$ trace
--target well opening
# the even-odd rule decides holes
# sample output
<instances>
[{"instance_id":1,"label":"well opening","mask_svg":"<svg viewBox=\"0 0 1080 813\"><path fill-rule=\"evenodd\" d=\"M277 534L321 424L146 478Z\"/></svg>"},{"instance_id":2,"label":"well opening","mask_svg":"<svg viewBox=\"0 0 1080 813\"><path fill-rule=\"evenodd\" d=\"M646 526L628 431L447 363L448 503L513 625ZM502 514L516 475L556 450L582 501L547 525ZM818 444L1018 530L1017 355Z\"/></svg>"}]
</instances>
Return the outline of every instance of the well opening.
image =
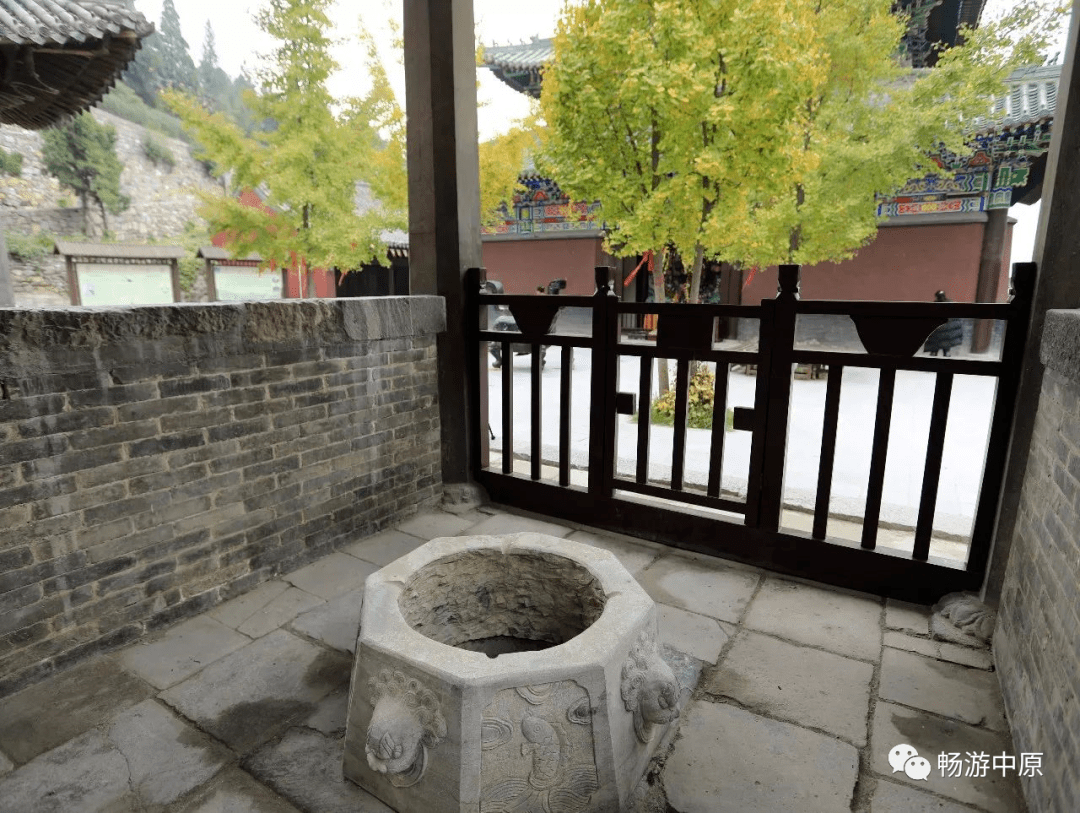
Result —
<instances>
[{"instance_id":1,"label":"well opening","mask_svg":"<svg viewBox=\"0 0 1080 813\"><path fill-rule=\"evenodd\" d=\"M599 581L586 567L569 558L551 553L486 550L475 550L433 561L411 576L399 596L399 607L406 622L418 632L440 643L494 657L506 653L542 650L565 643L589 628L603 613L606 597Z\"/></svg>"}]
</instances>

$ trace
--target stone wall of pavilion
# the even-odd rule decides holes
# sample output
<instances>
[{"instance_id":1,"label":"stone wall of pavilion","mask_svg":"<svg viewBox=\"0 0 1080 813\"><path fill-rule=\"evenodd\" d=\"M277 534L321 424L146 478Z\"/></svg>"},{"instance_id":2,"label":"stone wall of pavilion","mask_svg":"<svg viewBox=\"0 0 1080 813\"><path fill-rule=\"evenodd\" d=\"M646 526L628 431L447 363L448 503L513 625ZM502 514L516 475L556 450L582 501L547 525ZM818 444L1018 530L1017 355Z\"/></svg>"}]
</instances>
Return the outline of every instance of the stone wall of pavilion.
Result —
<instances>
[{"instance_id":1,"label":"stone wall of pavilion","mask_svg":"<svg viewBox=\"0 0 1080 813\"><path fill-rule=\"evenodd\" d=\"M1005 578L994 640L994 655L1017 753L1042 753L1042 775L1023 778L1025 795L1032 810L1080 810L1080 683L1080 311L1048 311L1040 354L1045 370L1015 532Z\"/></svg>"}]
</instances>

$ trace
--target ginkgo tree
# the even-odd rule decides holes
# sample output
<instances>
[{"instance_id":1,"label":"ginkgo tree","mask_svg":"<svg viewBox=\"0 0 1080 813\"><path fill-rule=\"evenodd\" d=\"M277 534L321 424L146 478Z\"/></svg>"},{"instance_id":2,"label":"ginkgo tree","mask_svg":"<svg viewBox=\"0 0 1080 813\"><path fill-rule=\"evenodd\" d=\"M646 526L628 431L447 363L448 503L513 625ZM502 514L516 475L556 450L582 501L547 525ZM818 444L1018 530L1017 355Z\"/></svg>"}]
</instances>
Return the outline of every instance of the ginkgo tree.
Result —
<instances>
[{"instance_id":1,"label":"ginkgo tree","mask_svg":"<svg viewBox=\"0 0 1080 813\"><path fill-rule=\"evenodd\" d=\"M848 257L876 234L875 196L894 192L910 179L941 172L929 156L943 148L962 153L967 123L987 111L988 100L1004 91L1003 80L1015 66L1037 63L1061 13L1034 0L1022 0L1001 21L963 34L964 44L940 53L935 69L914 71L905 65L903 45L908 19L893 12L893 0L587 0L566 6L554 42L555 57L545 70L541 102L548 130L544 159L561 186L575 198L602 201L611 250L624 255L671 247L693 261L690 301L697 302L704 256L762 266L785 262L808 264Z\"/></svg>"},{"instance_id":2,"label":"ginkgo tree","mask_svg":"<svg viewBox=\"0 0 1080 813\"><path fill-rule=\"evenodd\" d=\"M386 254L385 230L404 227L408 219L404 120L370 36L364 38L372 87L364 97L336 100L327 89L327 80L339 68L331 54L331 26L327 13L333 0L270 0L255 17L259 27L279 43L255 73L257 89L246 98L255 118L268 124L246 136L227 115L210 112L194 98L174 93L166 98L220 174L229 173L232 188L257 190L265 207L249 207L233 196L204 194L202 211L212 232L226 232L230 250L239 256L257 252L266 267L299 267L311 283L311 268L357 269ZM357 183L368 183L378 205L357 212Z\"/></svg>"}]
</instances>

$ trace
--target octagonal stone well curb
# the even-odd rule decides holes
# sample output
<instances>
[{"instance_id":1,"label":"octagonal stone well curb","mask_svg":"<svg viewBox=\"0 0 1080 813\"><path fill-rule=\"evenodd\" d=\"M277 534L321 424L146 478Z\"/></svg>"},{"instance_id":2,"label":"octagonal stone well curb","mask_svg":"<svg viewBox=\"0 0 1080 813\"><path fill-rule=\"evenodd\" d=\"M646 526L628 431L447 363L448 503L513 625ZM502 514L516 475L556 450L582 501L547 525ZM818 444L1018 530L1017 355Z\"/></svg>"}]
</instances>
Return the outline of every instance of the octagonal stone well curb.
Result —
<instances>
[{"instance_id":1,"label":"octagonal stone well curb","mask_svg":"<svg viewBox=\"0 0 1080 813\"><path fill-rule=\"evenodd\" d=\"M623 811L657 744L678 715L679 684L657 650L658 607L610 552L535 532L520 535L436 538L367 578L350 692L344 756L344 775L400 813L492 813L539 810L562 813Z\"/></svg>"}]
</instances>

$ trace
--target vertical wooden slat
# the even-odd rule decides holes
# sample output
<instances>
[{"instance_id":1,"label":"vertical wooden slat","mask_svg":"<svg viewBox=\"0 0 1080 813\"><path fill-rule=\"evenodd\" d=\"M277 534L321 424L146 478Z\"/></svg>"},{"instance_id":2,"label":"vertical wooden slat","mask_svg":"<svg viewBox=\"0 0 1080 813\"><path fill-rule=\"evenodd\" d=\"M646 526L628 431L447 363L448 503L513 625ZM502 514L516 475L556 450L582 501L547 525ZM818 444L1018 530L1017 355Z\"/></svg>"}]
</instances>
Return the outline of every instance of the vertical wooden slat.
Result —
<instances>
[{"instance_id":1,"label":"vertical wooden slat","mask_svg":"<svg viewBox=\"0 0 1080 813\"><path fill-rule=\"evenodd\" d=\"M683 484L687 422L689 374L689 361L685 359L679 359L677 363L676 394L674 421L674 432L671 479L671 488L675 490L682 490Z\"/></svg>"},{"instance_id":2,"label":"vertical wooden slat","mask_svg":"<svg viewBox=\"0 0 1080 813\"><path fill-rule=\"evenodd\" d=\"M876 539L879 522L891 419L896 369L882 368L880 372L879 387L866 508L864 518L861 547L872 551L876 546Z\"/></svg>"},{"instance_id":3,"label":"vertical wooden slat","mask_svg":"<svg viewBox=\"0 0 1080 813\"><path fill-rule=\"evenodd\" d=\"M831 364L829 368L824 413L822 440L814 519L812 533L813 539L824 539L826 535L836 444L843 366Z\"/></svg>"},{"instance_id":4,"label":"vertical wooden slat","mask_svg":"<svg viewBox=\"0 0 1080 813\"><path fill-rule=\"evenodd\" d=\"M953 373L942 373L937 375L931 418L928 443L914 544L913 559L925 561L928 557L940 477L944 443L953 381Z\"/></svg>"},{"instance_id":5,"label":"vertical wooden slat","mask_svg":"<svg viewBox=\"0 0 1080 813\"><path fill-rule=\"evenodd\" d=\"M721 487L725 434L726 436L727 389L729 366L726 362L717 362L715 374L714 404L712 420L712 429L710 451L710 467L707 492L708 496L719 497Z\"/></svg>"},{"instance_id":6,"label":"vertical wooden slat","mask_svg":"<svg viewBox=\"0 0 1080 813\"><path fill-rule=\"evenodd\" d=\"M559 470L559 482L561 486L568 486L570 482L570 425L572 402L572 395L571 391L573 362L573 348L569 346L563 346L561 355L560 388Z\"/></svg>"},{"instance_id":7,"label":"vertical wooden slat","mask_svg":"<svg viewBox=\"0 0 1080 813\"><path fill-rule=\"evenodd\" d=\"M643 484L647 482L648 474L651 409L651 396L652 358L644 355L640 359L639 398L637 441L637 463L636 482Z\"/></svg>"},{"instance_id":8,"label":"vertical wooden slat","mask_svg":"<svg viewBox=\"0 0 1080 813\"><path fill-rule=\"evenodd\" d=\"M510 342L504 340L501 344L502 364L502 432L503 436L502 469L504 474L509 474L513 472L513 411L514 407L513 388L513 356Z\"/></svg>"},{"instance_id":9,"label":"vertical wooden slat","mask_svg":"<svg viewBox=\"0 0 1080 813\"><path fill-rule=\"evenodd\" d=\"M531 349L531 385L530 389L531 411L531 449L530 453L531 471L531 479L539 481L541 474L541 360L542 349L540 344L532 344Z\"/></svg>"}]
</instances>

